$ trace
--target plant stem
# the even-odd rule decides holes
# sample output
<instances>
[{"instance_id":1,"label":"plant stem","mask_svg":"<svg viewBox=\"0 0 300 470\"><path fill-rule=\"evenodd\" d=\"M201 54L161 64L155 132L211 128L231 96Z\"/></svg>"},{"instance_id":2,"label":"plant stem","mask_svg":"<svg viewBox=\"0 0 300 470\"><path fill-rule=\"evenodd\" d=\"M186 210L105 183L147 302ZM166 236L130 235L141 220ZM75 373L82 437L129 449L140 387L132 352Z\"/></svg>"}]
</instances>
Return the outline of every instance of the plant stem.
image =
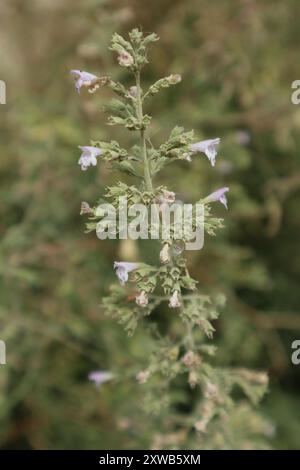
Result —
<instances>
[{"instance_id":1,"label":"plant stem","mask_svg":"<svg viewBox=\"0 0 300 470\"><path fill-rule=\"evenodd\" d=\"M141 144L144 166L144 179L147 191L153 191L153 187L152 183L151 176L147 154L145 131L142 126L143 118L143 111L140 80L140 71L137 71L136 74L137 100L137 116L139 120L141 127L140 133L142 145ZM186 325L187 332L186 337L186 343L187 349L194 349L195 345L194 344L193 332L192 331L193 327L189 322ZM173 265L173 260L171 260L169 264Z\"/></svg>"},{"instance_id":2,"label":"plant stem","mask_svg":"<svg viewBox=\"0 0 300 470\"><path fill-rule=\"evenodd\" d=\"M150 169L147 154L145 131L142 127L143 119L143 112L142 101L140 81L140 71L137 71L136 74L137 99L137 114L141 127L140 131L141 141L142 153L144 165L144 179L147 191L153 191Z\"/></svg>"}]
</instances>

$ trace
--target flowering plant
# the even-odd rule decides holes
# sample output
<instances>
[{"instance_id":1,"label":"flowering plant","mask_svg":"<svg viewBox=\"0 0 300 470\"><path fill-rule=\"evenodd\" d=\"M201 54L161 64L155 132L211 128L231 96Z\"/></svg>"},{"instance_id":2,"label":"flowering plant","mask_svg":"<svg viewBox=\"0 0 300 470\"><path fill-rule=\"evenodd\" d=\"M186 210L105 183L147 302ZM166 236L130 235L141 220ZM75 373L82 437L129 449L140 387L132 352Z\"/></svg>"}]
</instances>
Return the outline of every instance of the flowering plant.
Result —
<instances>
[{"instance_id":1,"label":"flowering plant","mask_svg":"<svg viewBox=\"0 0 300 470\"><path fill-rule=\"evenodd\" d=\"M154 439L151 446L157 448L251 448L263 446L260 439L261 434L267 434L269 428L265 422L253 409L265 393L268 381L265 373L238 368L224 368L216 366L216 348L211 343L215 329L213 324L225 302L224 295L209 295L197 287L197 281L192 278L188 270L185 249L192 236L190 232L182 234L182 238L175 237L175 218L170 224L169 239L161 238L160 253L154 266L138 261L117 260L113 264L119 283L111 287L110 295L103 299L102 304L105 313L110 315L123 325L128 335L133 335L138 325L146 329L153 341L153 348L142 367L138 364L130 374L111 373L103 371L94 371L90 379L99 384L108 381L112 382L134 376L143 391L143 398L139 407L153 419ZM118 96L105 109L110 113L108 125L120 125L139 135L139 142L128 150L123 149L118 142L91 141L90 145L80 146L82 153L78 162L83 171L106 160L113 167L137 178L138 184L130 187L125 181L107 188L105 199L115 208L121 198L126 199L129 211L137 202L147 207L154 204L157 217L147 225L147 233L151 233L171 204L176 202L176 193L165 186L154 187L154 179L165 166L177 160L189 161L192 166L192 156L199 153L205 154L214 167L220 139L216 138L194 142L194 131L187 132L181 127L175 126L166 142L155 147L150 139L149 128L151 117L144 113L144 106L148 100L166 88L173 86L181 81L180 75L174 74L158 80L145 91L141 88L141 71L148 62L148 46L159 39L156 34L143 35L137 28L129 33L128 40L117 34L112 37L111 49L116 52L119 65L127 68L134 78L134 84L128 89L108 76L100 77L85 71L73 70L78 93L84 86L91 93L98 91L104 86L108 87ZM210 204L219 200L227 209L227 197L228 187L223 187L200 199L203 209L203 219L198 217L194 210L189 213L193 228L197 229L201 225L206 234L213 235L223 226L223 220L212 215ZM146 317L158 309L165 301L180 321L164 336ZM81 213L88 217L87 230L103 234L109 227L109 218L103 223L103 199L92 207L86 202L82 203ZM123 232L119 219L114 234ZM185 378L190 388L186 391ZM185 406L185 411L179 410Z\"/></svg>"}]
</instances>

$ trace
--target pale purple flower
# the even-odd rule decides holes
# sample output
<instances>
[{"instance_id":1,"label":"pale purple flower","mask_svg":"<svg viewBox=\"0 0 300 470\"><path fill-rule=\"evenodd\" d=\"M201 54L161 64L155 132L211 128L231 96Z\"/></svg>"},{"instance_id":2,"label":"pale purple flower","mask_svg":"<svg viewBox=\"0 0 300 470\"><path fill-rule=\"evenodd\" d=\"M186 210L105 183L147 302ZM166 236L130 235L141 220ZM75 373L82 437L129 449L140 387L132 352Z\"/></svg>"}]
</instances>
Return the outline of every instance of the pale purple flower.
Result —
<instances>
[{"instance_id":1,"label":"pale purple flower","mask_svg":"<svg viewBox=\"0 0 300 470\"><path fill-rule=\"evenodd\" d=\"M119 262L115 261L114 264L114 269L116 269L116 273L120 282L121 285L124 285L128 280L128 276L130 272L138 268L138 264L137 263L127 262Z\"/></svg>"},{"instance_id":2,"label":"pale purple flower","mask_svg":"<svg viewBox=\"0 0 300 470\"><path fill-rule=\"evenodd\" d=\"M75 83L75 87L79 93L82 86L93 89L95 81L99 79L98 78L97 76L88 72L83 71L79 70L71 70L71 75L73 75L76 81Z\"/></svg>"},{"instance_id":3,"label":"pale purple flower","mask_svg":"<svg viewBox=\"0 0 300 470\"><path fill-rule=\"evenodd\" d=\"M190 150L195 153L196 152L204 152L210 161L212 166L214 166L217 153L217 147L220 142L220 138L213 138L215 139L210 139L201 141L190 145ZM189 161L190 161L190 156L188 153L185 158Z\"/></svg>"},{"instance_id":4,"label":"pale purple flower","mask_svg":"<svg viewBox=\"0 0 300 470\"><path fill-rule=\"evenodd\" d=\"M93 382L94 382L97 388L98 388L104 383L111 380L113 378L113 374L111 372L98 370L97 371L93 371L88 374L88 379Z\"/></svg>"},{"instance_id":5,"label":"pale purple flower","mask_svg":"<svg viewBox=\"0 0 300 470\"><path fill-rule=\"evenodd\" d=\"M101 155L102 154L102 150L96 147L90 146L79 146L79 147L82 151L82 153L80 159L78 160L78 164L81 165L81 170L85 171L90 166L96 166L97 164L97 156Z\"/></svg>"},{"instance_id":6,"label":"pale purple flower","mask_svg":"<svg viewBox=\"0 0 300 470\"><path fill-rule=\"evenodd\" d=\"M222 188L221 188L212 193L204 199L204 202L212 202L217 201L221 202L228 210L227 203L227 199L225 193L229 191L229 189L228 187L224 187Z\"/></svg>"},{"instance_id":7,"label":"pale purple flower","mask_svg":"<svg viewBox=\"0 0 300 470\"><path fill-rule=\"evenodd\" d=\"M175 290L169 300L169 307L173 308L177 308L181 306L180 300L179 297L178 292L179 291Z\"/></svg>"}]
</instances>

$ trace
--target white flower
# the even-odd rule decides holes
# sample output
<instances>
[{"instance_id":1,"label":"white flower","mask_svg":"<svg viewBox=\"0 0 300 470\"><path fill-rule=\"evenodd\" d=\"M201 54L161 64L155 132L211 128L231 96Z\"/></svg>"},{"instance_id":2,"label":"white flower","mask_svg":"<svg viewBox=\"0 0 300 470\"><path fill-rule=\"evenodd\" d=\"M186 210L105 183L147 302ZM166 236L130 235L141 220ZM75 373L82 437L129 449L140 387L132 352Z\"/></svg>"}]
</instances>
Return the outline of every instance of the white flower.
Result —
<instances>
[{"instance_id":1,"label":"white flower","mask_svg":"<svg viewBox=\"0 0 300 470\"><path fill-rule=\"evenodd\" d=\"M160 204L161 203L166 203L171 204L175 202L176 195L175 194L173 191L163 190L162 190L161 194L159 197Z\"/></svg>"},{"instance_id":2,"label":"white flower","mask_svg":"<svg viewBox=\"0 0 300 470\"><path fill-rule=\"evenodd\" d=\"M179 298L178 292L179 291L175 290L170 298L169 303L169 307L173 308L177 308L181 306L181 304Z\"/></svg>"},{"instance_id":3,"label":"white flower","mask_svg":"<svg viewBox=\"0 0 300 470\"><path fill-rule=\"evenodd\" d=\"M83 201L82 203L81 201L81 206L80 215L88 214L92 214L94 213L93 210L87 202Z\"/></svg>"},{"instance_id":4,"label":"white flower","mask_svg":"<svg viewBox=\"0 0 300 470\"><path fill-rule=\"evenodd\" d=\"M85 171L90 166L96 166L97 164L97 156L101 155L102 154L102 150L96 147L90 146L79 146L79 147L82 151L82 153L80 159L78 160L78 164L81 165L81 170Z\"/></svg>"},{"instance_id":5,"label":"white flower","mask_svg":"<svg viewBox=\"0 0 300 470\"><path fill-rule=\"evenodd\" d=\"M168 243L165 243L163 246L163 247L160 252L160 261L162 264L166 264L166 263L170 262L170 257L169 248L170 248Z\"/></svg>"},{"instance_id":6,"label":"white flower","mask_svg":"<svg viewBox=\"0 0 300 470\"><path fill-rule=\"evenodd\" d=\"M148 304L148 297L145 291L141 291L139 295L135 298L137 305L139 305L141 307L146 307Z\"/></svg>"},{"instance_id":7,"label":"white flower","mask_svg":"<svg viewBox=\"0 0 300 470\"><path fill-rule=\"evenodd\" d=\"M136 86L131 86L129 89L129 95L134 98L137 98L138 92L138 90Z\"/></svg>"},{"instance_id":8,"label":"white flower","mask_svg":"<svg viewBox=\"0 0 300 470\"><path fill-rule=\"evenodd\" d=\"M98 387L98 388L104 383L113 379L113 375L112 373L107 371L103 371L99 370L100 371L93 371L88 374L88 379L93 382L95 383L96 387Z\"/></svg>"},{"instance_id":9,"label":"white flower","mask_svg":"<svg viewBox=\"0 0 300 470\"><path fill-rule=\"evenodd\" d=\"M71 75L73 75L76 81L75 83L75 87L79 93L80 93L81 86L89 88L89 92L94 92L98 87L99 89L99 83L97 83L99 79L97 76L88 72L77 70L71 70Z\"/></svg>"},{"instance_id":10,"label":"white flower","mask_svg":"<svg viewBox=\"0 0 300 470\"><path fill-rule=\"evenodd\" d=\"M227 199L225 193L229 191L229 189L228 187L224 187L222 188L221 188L212 193L204 199L204 202L212 202L217 201L221 202L228 210L227 203Z\"/></svg>"},{"instance_id":11,"label":"white flower","mask_svg":"<svg viewBox=\"0 0 300 470\"><path fill-rule=\"evenodd\" d=\"M121 285L124 285L128 280L128 274L132 271L138 268L138 264L137 263L127 262L119 262L115 261L114 264L114 269L116 269L116 273L120 282Z\"/></svg>"},{"instance_id":12,"label":"white flower","mask_svg":"<svg viewBox=\"0 0 300 470\"><path fill-rule=\"evenodd\" d=\"M216 138L214 139L210 139L198 142L195 143L190 145L190 150L195 153L196 152L204 152L210 161L212 166L214 166L217 153L217 149L216 148L217 146L220 142L220 138ZM187 153L186 159L190 161L190 157Z\"/></svg>"},{"instance_id":13,"label":"white flower","mask_svg":"<svg viewBox=\"0 0 300 470\"><path fill-rule=\"evenodd\" d=\"M170 191L164 189L164 191L163 189L157 198L156 197L156 202L157 202L159 207L159 211L162 212L166 209L168 205L174 203L176 198L176 196L174 192Z\"/></svg>"}]
</instances>

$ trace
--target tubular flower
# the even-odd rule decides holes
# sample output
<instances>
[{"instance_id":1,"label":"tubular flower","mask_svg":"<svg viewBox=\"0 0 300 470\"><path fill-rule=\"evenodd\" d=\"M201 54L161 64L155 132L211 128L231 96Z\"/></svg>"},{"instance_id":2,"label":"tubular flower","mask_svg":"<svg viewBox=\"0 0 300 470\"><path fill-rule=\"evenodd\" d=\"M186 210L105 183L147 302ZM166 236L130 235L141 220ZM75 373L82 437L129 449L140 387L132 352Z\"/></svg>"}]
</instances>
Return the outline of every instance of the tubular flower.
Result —
<instances>
[{"instance_id":1,"label":"tubular flower","mask_svg":"<svg viewBox=\"0 0 300 470\"><path fill-rule=\"evenodd\" d=\"M128 280L129 273L134 270L138 268L138 264L137 263L125 262L119 262L115 261L114 264L114 269L116 269L116 273L120 282L121 285L124 285Z\"/></svg>"},{"instance_id":2,"label":"tubular flower","mask_svg":"<svg viewBox=\"0 0 300 470\"><path fill-rule=\"evenodd\" d=\"M98 388L104 383L112 379L113 378L113 374L112 373L107 371L103 371L99 370L100 371L93 371L88 374L88 379L93 382L94 382L97 388Z\"/></svg>"},{"instance_id":3,"label":"tubular flower","mask_svg":"<svg viewBox=\"0 0 300 470\"><path fill-rule=\"evenodd\" d=\"M81 170L86 171L89 166L96 166L97 164L97 157L102 154L102 150L96 147L90 146L79 146L79 147L82 151L82 153L80 158L77 163L81 166Z\"/></svg>"},{"instance_id":4,"label":"tubular flower","mask_svg":"<svg viewBox=\"0 0 300 470\"><path fill-rule=\"evenodd\" d=\"M89 92L94 93L99 87L99 77L91 73L79 70L71 70L71 74L75 79L75 87L79 94L80 92L81 87L85 87L89 89Z\"/></svg>"},{"instance_id":5,"label":"tubular flower","mask_svg":"<svg viewBox=\"0 0 300 470\"><path fill-rule=\"evenodd\" d=\"M189 149L190 147L191 152L195 153L200 152L205 153L205 154L208 158L209 159L212 166L215 166L215 162L217 154L217 146L218 146L220 142L220 138L214 138L216 139L211 139L200 141L190 145ZM185 158L190 161L190 156L188 153Z\"/></svg>"},{"instance_id":6,"label":"tubular flower","mask_svg":"<svg viewBox=\"0 0 300 470\"><path fill-rule=\"evenodd\" d=\"M227 199L225 193L229 191L229 189L228 187L224 187L222 188L221 188L212 193L204 199L204 202L213 202L218 201L222 203L225 207L227 210L228 208L227 203Z\"/></svg>"}]
</instances>

